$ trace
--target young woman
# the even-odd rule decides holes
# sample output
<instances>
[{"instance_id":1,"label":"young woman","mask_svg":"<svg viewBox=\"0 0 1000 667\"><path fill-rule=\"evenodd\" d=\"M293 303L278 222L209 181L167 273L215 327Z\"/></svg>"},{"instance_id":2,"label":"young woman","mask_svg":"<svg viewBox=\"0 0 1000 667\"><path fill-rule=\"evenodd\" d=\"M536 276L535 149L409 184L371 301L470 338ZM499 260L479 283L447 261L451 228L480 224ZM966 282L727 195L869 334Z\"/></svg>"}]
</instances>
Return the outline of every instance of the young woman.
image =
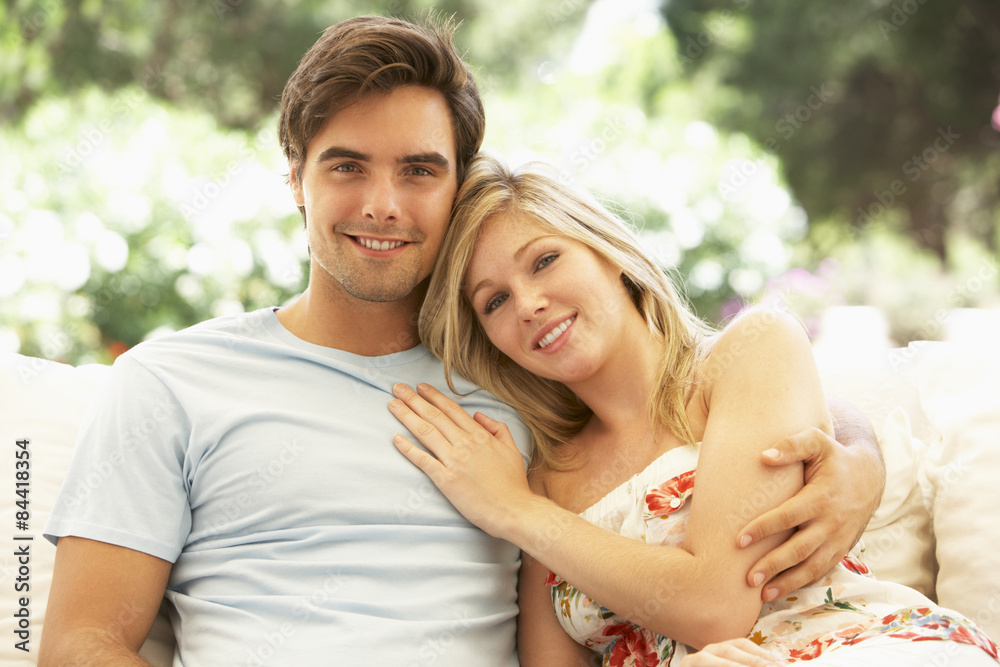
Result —
<instances>
[{"instance_id":1,"label":"young woman","mask_svg":"<svg viewBox=\"0 0 1000 667\"><path fill-rule=\"evenodd\" d=\"M536 438L535 458L528 475L505 427L480 414L471 417L433 388L397 386L390 409L431 454L398 435L395 446L423 471L471 522L523 549L518 644L522 665L581 665L598 652L607 665L670 665L687 665L766 664L816 659L821 664L925 664L935 652L964 665L996 664L997 648L970 620L936 606L914 590L873 579L860 561L850 555L815 584L762 604L762 578L749 587L744 577L756 560L789 536L775 535L746 546L738 537L746 522L794 494L803 484L803 465L763 466L761 452L782 438L810 428L833 431L807 336L793 317L761 309L738 318L720 333L710 332L685 306L661 270L644 254L632 230L588 196L574 191L538 166L512 173L497 160L483 156L470 167L421 315L421 338L446 365L516 407Z\"/></svg>"}]
</instances>

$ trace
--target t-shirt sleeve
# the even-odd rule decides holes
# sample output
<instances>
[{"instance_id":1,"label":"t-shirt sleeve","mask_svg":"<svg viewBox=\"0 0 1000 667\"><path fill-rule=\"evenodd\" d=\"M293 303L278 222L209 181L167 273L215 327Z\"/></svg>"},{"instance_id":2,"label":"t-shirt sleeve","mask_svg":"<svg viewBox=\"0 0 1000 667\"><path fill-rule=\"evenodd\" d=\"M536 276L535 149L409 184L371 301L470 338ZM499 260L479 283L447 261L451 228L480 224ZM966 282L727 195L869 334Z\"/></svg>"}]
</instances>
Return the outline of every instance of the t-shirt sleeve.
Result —
<instances>
[{"instance_id":1,"label":"t-shirt sleeve","mask_svg":"<svg viewBox=\"0 0 1000 667\"><path fill-rule=\"evenodd\" d=\"M190 430L189 421L181 405L167 386L137 360L126 354L116 360L108 381L94 401L81 426L70 466L44 531L44 536L54 543L62 536L78 536L130 548L173 562L177 559L190 531L191 520L185 472L185 456Z\"/></svg>"}]
</instances>

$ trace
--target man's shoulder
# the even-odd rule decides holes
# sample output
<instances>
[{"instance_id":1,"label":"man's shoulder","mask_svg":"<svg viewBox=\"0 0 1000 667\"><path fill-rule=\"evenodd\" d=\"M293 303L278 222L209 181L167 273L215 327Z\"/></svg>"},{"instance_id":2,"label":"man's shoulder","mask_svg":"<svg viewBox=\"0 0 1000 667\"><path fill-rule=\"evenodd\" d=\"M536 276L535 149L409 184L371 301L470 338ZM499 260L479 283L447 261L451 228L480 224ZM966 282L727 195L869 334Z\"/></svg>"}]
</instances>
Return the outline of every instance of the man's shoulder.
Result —
<instances>
[{"instance_id":1,"label":"man's shoulder","mask_svg":"<svg viewBox=\"0 0 1000 667\"><path fill-rule=\"evenodd\" d=\"M126 352L126 356L139 360L160 355L166 352L173 354L188 349L194 349L206 345L212 346L222 344L230 348L235 346L242 340L260 339L266 332L266 315L269 309L263 309L238 314L216 317L179 330L156 335L140 343Z\"/></svg>"}]
</instances>

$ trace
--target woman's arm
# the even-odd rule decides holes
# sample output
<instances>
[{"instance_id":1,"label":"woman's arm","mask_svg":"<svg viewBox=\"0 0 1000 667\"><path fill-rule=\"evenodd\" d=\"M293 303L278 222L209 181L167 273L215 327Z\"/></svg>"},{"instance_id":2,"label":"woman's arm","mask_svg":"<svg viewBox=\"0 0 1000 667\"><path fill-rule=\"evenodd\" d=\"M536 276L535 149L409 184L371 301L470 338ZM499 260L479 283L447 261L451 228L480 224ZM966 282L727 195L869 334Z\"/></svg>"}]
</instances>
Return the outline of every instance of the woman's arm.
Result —
<instances>
[{"instance_id":1,"label":"woman's arm","mask_svg":"<svg viewBox=\"0 0 1000 667\"><path fill-rule=\"evenodd\" d=\"M474 419L430 387L421 386L422 398L400 386L390 409L433 453L433 457L398 435L396 442L402 453L422 469L469 520L494 535L512 542L580 590L618 614L659 633L697 647L746 634L759 614L761 581L754 589L744 584L745 571L784 537L771 536L741 550L736 536L748 519L772 508L793 494L802 484L802 465L771 469L760 463L761 452L780 438L812 426L829 428L828 417L806 334L791 317L764 310L740 318L720 338L705 367L712 386L705 392L709 407L685 550L646 544L605 531L529 491L518 454L505 427L478 413Z\"/></svg>"},{"instance_id":2,"label":"woman's arm","mask_svg":"<svg viewBox=\"0 0 1000 667\"><path fill-rule=\"evenodd\" d=\"M595 661L597 654L578 643L566 634L556 617L552 601L550 587L545 584L549 569L527 554L523 554L518 586L518 604L519 608L517 641L519 662L522 667L591 667L600 663Z\"/></svg>"},{"instance_id":3,"label":"woman's arm","mask_svg":"<svg viewBox=\"0 0 1000 667\"><path fill-rule=\"evenodd\" d=\"M881 499L885 481L885 466L871 423L847 401L829 399L828 403L833 419L836 440L818 429L810 429L780 441L764 453L762 460L767 465L784 465L792 461L804 461L806 485L800 492L775 509L751 521L741 535L752 541L793 528L800 528L789 540L762 558L748 573L748 583L760 572L767 583L762 591L765 602L776 599L819 579L847 553L859 539Z\"/></svg>"}]
</instances>

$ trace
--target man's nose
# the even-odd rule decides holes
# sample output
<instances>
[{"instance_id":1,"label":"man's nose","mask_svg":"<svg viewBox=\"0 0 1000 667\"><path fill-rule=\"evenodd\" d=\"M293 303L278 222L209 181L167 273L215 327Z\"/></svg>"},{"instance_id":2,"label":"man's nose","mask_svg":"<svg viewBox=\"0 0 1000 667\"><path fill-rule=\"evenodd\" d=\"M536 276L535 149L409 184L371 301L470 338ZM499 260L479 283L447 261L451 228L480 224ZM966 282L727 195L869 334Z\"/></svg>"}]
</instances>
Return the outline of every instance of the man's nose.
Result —
<instances>
[{"instance_id":1,"label":"man's nose","mask_svg":"<svg viewBox=\"0 0 1000 667\"><path fill-rule=\"evenodd\" d=\"M363 209L362 213L365 219L378 223L392 223L398 220L399 214L399 191L394 179L388 176L374 176L370 180L364 194Z\"/></svg>"}]
</instances>

